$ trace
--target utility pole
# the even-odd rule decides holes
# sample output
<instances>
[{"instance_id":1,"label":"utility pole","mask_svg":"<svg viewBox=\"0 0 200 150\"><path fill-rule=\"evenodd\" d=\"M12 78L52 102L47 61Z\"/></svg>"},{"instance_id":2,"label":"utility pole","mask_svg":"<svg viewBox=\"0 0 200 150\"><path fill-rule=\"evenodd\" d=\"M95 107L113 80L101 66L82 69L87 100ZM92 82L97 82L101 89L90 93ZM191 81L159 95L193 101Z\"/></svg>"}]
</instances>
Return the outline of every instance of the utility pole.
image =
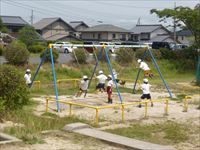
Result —
<instances>
[{"instance_id":1,"label":"utility pole","mask_svg":"<svg viewBox=\"0 0 200 150\"><path fill-rule=\"evenodd\" d=\"M173 24L174 22L173 28L174 26L174 39L175 49L176 51L176 17L174 15L174 17L173 20L174 18ZM174 2L174 11L176 8L176 2Z\"/></svg>"},{"instance_id":2,"label":"utility pole","mask_svg":"<svg viewBox=\"0 0 200 150\"><path fill-rule=\"evenodd\" d=\"M33 25L33 10L31 10L31 15L30 20L31 18L30 22L31 20L31 25Z\"/></svg>"},{"instance_id":3,"label":"utility pole","mask_svg":"<svg viewBox=\"0 0 200 150\"><path fill-rule=\"evenodd\" d=\"M0 17L1 15L1 0L0 1Z\"/></svg>"},{"instance_id":4,"label":"utility pole","mask_svg":"<svg viewBox=\"0 0 200 150\"><path fill-rule=\"evenodd\" d=\"M136 25L140 25L140 17L139 17Z\"/></svg>"}]
</instances>

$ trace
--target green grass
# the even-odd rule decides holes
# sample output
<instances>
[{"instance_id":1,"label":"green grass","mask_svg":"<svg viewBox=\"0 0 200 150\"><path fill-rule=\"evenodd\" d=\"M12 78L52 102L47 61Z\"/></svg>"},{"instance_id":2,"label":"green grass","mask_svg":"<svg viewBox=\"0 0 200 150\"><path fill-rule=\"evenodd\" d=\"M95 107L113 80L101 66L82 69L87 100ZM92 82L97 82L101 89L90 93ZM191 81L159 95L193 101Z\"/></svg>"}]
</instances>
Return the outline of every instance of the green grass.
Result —
<instances>
[{"instance_id":1,"label":"green grass","mask_svg":"<svg viewBox=\"0 0 200 150\"><path fill-rule=\"evenodd\" d=\"M111 129L105 131L107 131L116 134L128 137L151 142L161 144L170 144L183 142L187 140L188 138L189 131L187 130L187 126L170 121L160 124L146 125L138 123L134 124L127 128L119 128L111 130Z\"/></svg>"},{"instance_id":2,"label":"green grass","mask_svg":"<svg viewBox=\"0 0 200 150\"><path fill-rule=\"evenodd\" d=\"M4 132L15 136L21 139L26 143L30 144L39 143L43 143L42 137L41 136L41 132L45 130L58 130L63 128L65 126L64 125L75 122L84 122L88 123L87 121L83 120L73 116L74 117L66 117L60 118L59 116L49 113L44 113L43 115L39 116L37 116L33 114L33 110L36 104L33 101L32 104L25 107L21 110L19 110L12 112L5 113L3 117L4 118L7 120L13 121L15 123L21 124L24 126L19 126L11 127L5 129Z\"/></svg>"}]
</instances>

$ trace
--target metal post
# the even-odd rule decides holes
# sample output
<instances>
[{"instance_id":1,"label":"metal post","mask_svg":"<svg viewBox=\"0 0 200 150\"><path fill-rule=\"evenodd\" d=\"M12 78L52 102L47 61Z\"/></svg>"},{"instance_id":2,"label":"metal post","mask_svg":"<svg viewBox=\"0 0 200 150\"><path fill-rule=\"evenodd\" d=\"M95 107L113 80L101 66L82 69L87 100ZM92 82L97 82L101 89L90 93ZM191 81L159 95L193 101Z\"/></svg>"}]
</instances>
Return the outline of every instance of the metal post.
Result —
<instances>
[{"instance_id":1,"label":"metal post","mask_svg":"<svg viewBox=\"0 0 200 150\"><path fill-rule=\"evenodd\" d=\"M122 106L122 122L124 122L124 104L120 105Z\"/></svg>"},{"instance_id":2,"label":"metal post","mask_svg":"<svg viewBox=\"0 0 200 150\"><path fill-rule=\"evenodd\" d=\"M104 48L104 53L105 51L107 61L108 63L108 67L111 73L113 81L114 81L117 91L119 99L120 99L121 105L123 103L122 99L119 88L118 87L117 83L112 70L112 66L107 52L108 50L108 48Z\"/></svg>"},{"instance_id":3,"label":"metal post","mask_svg":"<svg viewBox=\"0 0 200 150\"><path fill-rule=\"evenodd\" d=\"M54 60L52 50L52 46L50 46L50 53L52 65L52 70L54 81L54 86L56 97L57 111L60 112L60 108L58 100L58 90L57 85L56 74L54 64Z\"/></svg>"},{"instance_id":4,"label":"metal post","mask_svg":"<svg viewBox=\"0 0 200 150\"><path fill-rule=\"evenodd\" d=\"M171 98L172 98L172 93L169 87L162 74L156 61L150 49L148 49L148 51L153 61L154 65L156 68L165 86Z\"/></svg>"},{"instance_id":5,"label":"metal post","mask_svg":"<svg viewBox=\"0 0 200 150\"><path fill-rule=\"evenodd\" d=\"M169 99L166 99L165 114L166 115L168 115L168 109Z\"/></svg>"},{"instance_id":6,"label":"metal post","mask_svg":"<svg viewBox=\"0 0 200 150\"><path fill-rule=\"evenodd\" d=\"M98 119L98 108L96 108L96 127L98 127L99 120Z\"/></svg>"},{"instance_id":7,"label":"metal post","mask_svg":"<svg viewBox=\"0 0 200 150\"><path fill-rule=\"evenodd\" d=\"M139 68L136 79L134 85L133 90L133 94L137 93L135 91L135 90L138 79L141 71L141 68ZM147 53L147 51L146 49L143 55L142 60L142 62L145 58Z\"/></svg>"},{"instance_id":8,"label":"metal post","mask_svg":"<svg viewBox=\"0 0 200 150\"><path fill-rule=\"evenodd\" d=\"M34 75L30 85L30 89L32 87L33 83L34 82L37 75L39 71L39 70L46 58L46 53L47 55L48 48L47 48L44 53L40 63L38 66L38 67Z\"/></svg>"},{"instance_id":9,"label":"metal post","mask_svg":"<svg viewBox=\"0 0 200 150\"><path fill-rule=\"evenodd\" d=\"M48 104L49 98L46 98L46 112L48 112Z\"/></svg>"},{"instance_id":10,"label":"metal post","mask_svg":"<svg viewBox=\"0 0 200 150\"><path fill-rule=\"evenodd\" d=\"M89 81L88 85L88 89L89 89L94 75L96 71L96 69L99 63L99 60L102 56L102 48L97 58L95 56L96 62L96 63L92 73L92 75ZM84 97L86 97L87 93L87 92L86 90Z\"/></svg>"},{"instance_id":11,"label":"metal post","mask_svg":"<svg viewBox=\"0 0 200 150\"><path fill-rule=\"evenodd\" d=\"M148 110L148 102L150 101L146 100L145 103L145 118L147 118L148 114L147 116Z\"/></svg>"}]
</instances>

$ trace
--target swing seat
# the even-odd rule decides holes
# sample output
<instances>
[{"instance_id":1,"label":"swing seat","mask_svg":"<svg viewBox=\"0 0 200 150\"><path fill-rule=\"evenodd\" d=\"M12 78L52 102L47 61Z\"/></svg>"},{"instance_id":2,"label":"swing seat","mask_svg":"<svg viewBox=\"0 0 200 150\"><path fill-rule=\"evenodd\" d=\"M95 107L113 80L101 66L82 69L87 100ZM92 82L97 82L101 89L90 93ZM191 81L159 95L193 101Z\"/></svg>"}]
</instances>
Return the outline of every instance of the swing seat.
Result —
<instances>
[{"instance_id":1,"label":"swing seat","mask_svg":"<svg viewBox=\"0 0 200 150\"><path fill-rule=\"evenodd\" d=\"M94 50L93 47L84 47L85 50L89 53L93 53Z\"/></svg>"}]
</instances>

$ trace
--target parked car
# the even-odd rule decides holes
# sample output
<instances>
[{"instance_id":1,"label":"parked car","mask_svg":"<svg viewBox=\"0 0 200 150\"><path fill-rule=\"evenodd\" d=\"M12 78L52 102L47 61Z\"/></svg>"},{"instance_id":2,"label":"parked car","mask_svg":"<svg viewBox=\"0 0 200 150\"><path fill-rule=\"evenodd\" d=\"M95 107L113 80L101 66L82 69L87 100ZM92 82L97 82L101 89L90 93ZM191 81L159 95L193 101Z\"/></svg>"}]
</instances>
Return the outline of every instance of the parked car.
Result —
<instances>
[{"instance_id":1,"label":"parked car","mask_svg":"<svg viewBox=\"0 0 200 150\"><path fill-rule=\"evenodd\" d=\"M74 45L73 44L69 42L57 42L53 44L53 48L59 51L59 52L68 53L72 53L73 49L77 48L72 46Z\"/></svg>"},{"instance_id":2,"label":"parked car","mask_svg":"<svg viewBox=\"0 0 200 150\"><path fill-rule=\"evenodd\" d=\"M166 42L153 42L152 44L152 48L155 49L166 48L170 50L173 50L173 47L174 43Z\"/></svg>"},{"instance_id":3,"label":"parked car","mask_svg":"<svg viewBox=\"0 0 200 150\"><path fill-rule=\"evenodd\" d=\"M111 42L99 42L100 45L108 45L109 49L110 52L113 53L115 52L116 48L115 49L115 44Z\"/></svg>"}]
</instances>

